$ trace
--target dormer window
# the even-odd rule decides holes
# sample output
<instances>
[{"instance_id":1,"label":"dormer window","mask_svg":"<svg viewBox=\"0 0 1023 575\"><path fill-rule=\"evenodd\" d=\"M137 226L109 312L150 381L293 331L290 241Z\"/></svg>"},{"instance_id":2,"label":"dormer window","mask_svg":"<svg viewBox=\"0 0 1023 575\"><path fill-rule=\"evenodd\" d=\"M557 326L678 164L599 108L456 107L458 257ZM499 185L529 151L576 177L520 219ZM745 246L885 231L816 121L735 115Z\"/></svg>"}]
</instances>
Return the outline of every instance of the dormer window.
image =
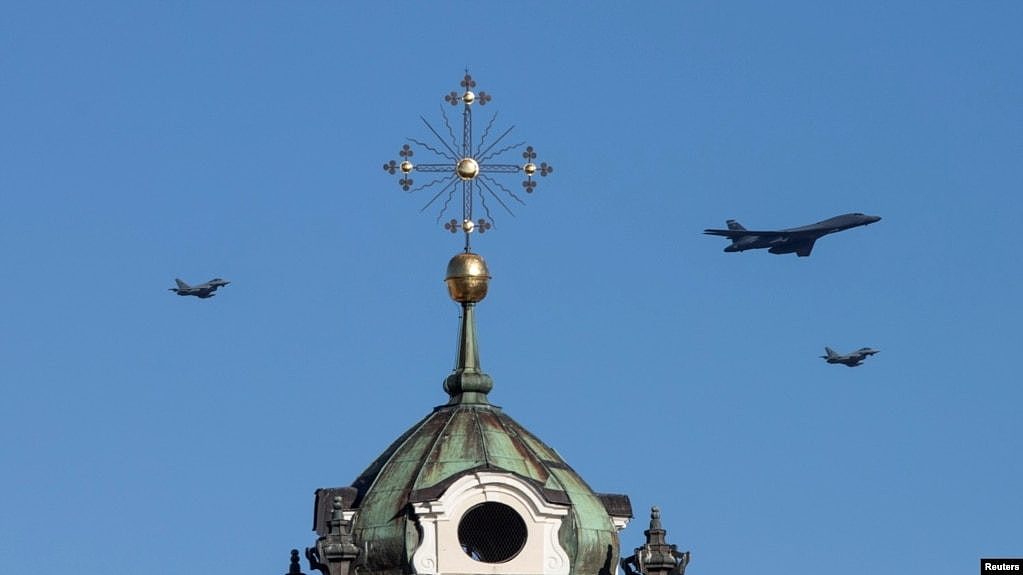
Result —
<instances>
[{"instance_id":1,"label":"dormer window","mask_svg":"<svg viewBox=\"0 0 1023 575\"><path fill-rule=\"evenodd\" d=\"M568 575L571 567L568 554L560 544L558 533L571 506L546 501L532 485L509 473L480 471L466 474L454 482L434 500L413 503L413 507L421 536L417 547L412 554L412 568L417 575L459 575L471 573L481 575Z\"/></svg>"}]
</instances>

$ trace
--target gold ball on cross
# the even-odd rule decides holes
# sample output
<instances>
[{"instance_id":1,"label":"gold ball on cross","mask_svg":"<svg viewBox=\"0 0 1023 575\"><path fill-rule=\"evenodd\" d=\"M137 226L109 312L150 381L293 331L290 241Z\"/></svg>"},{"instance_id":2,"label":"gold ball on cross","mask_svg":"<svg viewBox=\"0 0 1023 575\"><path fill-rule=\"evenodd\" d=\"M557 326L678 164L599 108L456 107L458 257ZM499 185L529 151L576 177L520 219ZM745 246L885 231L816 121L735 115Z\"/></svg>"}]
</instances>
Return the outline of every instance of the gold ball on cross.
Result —
<instances>
[{"instance_id":1,"label":"gold ball on cross","mask_svg":"<svg viewBox=\"0 0 1023 575\"><path fill-rule=\"evenodd\" d=\"M459 161L456 167L456 174L463 180L470 180L476 177L479 172L479 164L472 158L464 158Z\"/></svg>"}]
</instances>

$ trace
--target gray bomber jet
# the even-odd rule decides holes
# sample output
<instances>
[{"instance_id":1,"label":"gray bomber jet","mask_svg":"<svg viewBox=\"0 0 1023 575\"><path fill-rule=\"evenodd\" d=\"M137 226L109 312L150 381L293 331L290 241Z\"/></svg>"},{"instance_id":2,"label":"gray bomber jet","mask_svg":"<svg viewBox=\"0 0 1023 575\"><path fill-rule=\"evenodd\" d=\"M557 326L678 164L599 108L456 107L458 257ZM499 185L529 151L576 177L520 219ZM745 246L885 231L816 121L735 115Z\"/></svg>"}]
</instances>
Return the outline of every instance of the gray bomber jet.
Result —
<instances>
[{"instance_id":1,"label":"gray bomber jet","mask_svg":"<svg viewBox=\"0 0 1023 575\"><path fill-rule=\"evenodd\" d=\"M840 363L850 367L855 367L861 364L866 357L879 353L879 350L866 347L861 348L848 354L843 355L837 353L829 347L825 347L826 355L820 356L830 364Z\"/></svg>"},{"instance_id":2,"label":"gray bomber jet","mask_svg":"<svg viewBox=\"0 0 1023 575\"><path fill-rule=\"evenodd\" d=\"M735 220L726 220L728 229L705 229L704 234L728 237L732 243L723 250L727 252L741 252L746 250L767 248L770 253L775 254L795 253L800 257L809 256L816 240L825 235L860 226L865 226L878 221L882 218L861 213L849 213L804 226L779 230L760 231L746 229Z\"/></svg>"},{"instance_id":3,"label":"gray bomber jet","mask_svg":"<svg viewBox=\"0 0 1023 575\"><path fill-rule=\"evenodd\" d=\"M190 286L182 280L175 278L177 288L169 288L169 291L173 291L181 296L195 296L202 299L210 298L216 295L214 292L219 288L230 284L230 282L219 278L215 278L205 283L194 286Z\"/></svg>"}]
</instances>

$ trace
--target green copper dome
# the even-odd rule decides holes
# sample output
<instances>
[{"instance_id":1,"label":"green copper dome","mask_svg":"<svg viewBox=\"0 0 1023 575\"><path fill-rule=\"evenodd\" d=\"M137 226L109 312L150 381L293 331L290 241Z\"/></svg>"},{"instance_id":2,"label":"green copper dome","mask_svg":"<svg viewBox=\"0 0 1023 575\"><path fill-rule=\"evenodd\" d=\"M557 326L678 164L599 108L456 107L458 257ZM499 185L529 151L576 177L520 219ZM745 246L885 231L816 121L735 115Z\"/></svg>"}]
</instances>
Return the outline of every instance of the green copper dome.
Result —
<instances>
[{"instance_id":1,"label":"green copper dome","mask_svg":"<svg viewBox=\"0 0 1023 575\"><path fill-rule=\"evenodd\" d=\"M333 557L343 565L354 566L359 575L407 575L414 572L439 573L520 573L525 563L532 565L526 572L565 575L611 575L616 571L619 557L618 532L632 515L627 496L596 494L556 452L487 400L494 383L480 365L475 324L475 306L483 298L488 274L481 256L468 253L454 257L448 269L448 284L452 297L463 307L455 368L442 384L450 399L397 438L348 488L318 490L314 527L322 536L317 548L321 562ZM348 566L330 572L348 575ZM457 522L457 536L449 528ZM507 506L521 504L518 512Z\"/></svg>"},{"instance_id":2,"label":"green copper dome","mask_svg":"<svg viewBox=\"0 0 1023 575\"><path fill-rule=\"evenodd\" d=\"M624 496L597 495L558 454L498 408L490 405L459 405L440 406L396 440L352 485L356 492L352 507L357 511L352 533L358 546L367 550L363 570L376 574L399 574L420 542L410 504L436 499L447 487L464 475L482 470L510 473L530 484L550 503L571 506L558 534L559 542L569 555L572 573L590 575L614 573L619 554L618 536L607 507L628 505Z\"/></svg>"}]
</instances>

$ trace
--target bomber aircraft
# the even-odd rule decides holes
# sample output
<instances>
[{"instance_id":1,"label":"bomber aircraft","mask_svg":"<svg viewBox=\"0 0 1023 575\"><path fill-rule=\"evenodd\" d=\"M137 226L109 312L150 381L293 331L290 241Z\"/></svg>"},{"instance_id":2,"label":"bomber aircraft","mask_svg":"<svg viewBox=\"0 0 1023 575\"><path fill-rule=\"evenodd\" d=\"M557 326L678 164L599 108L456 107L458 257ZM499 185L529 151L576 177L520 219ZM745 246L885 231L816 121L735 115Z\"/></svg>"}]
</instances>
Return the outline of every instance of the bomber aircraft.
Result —
<instances>
[{"instance_id":1,"label":"bomber aircraft","mask_svg":"<svg viewBox=\"0 0 1023 575\"><path fill-rule=\"evenodd\" d=\"M838 354L829 347L825 347L826 355L820 356L830 364L840 363L850 367L855 367L861 364L866 357L879 353L879 351L868 347L864 347L848 354Z\"/></svg>"},{"instance_id":2,"label":"bomber aircraft","mask_svg":"<svg viewBox=\"0 0 1023 575\"><path fill-rule=\"evenodd\" d=\"M173 291L182 296L195 296L204 299L212 297L216 295L214 292L219 288L230 284L230 282L219 278L215 278L205 283L194 286L190 286L182 280L175 278L177 288L169 288L169 291Z\"/></svg>"},{"instance_id":3,"label":"bomber aircraft","mask_svg":"<svg viewBox=\"0 0 1023 575\"><path fill-rule=\"evenodd\" d=\"M727 237L732 243L723 250L727 252L741 252L746 250L767 248L770 253L775 254L795 253L800 257L809 256L816 240L825 235L860 226L865 226L880 220L879 216L866 215L862 213L850 213L841 215L812 224L788 229L763 231L759 230L748 230L735 220L726 220L728 229L704 229L705 234Z\"/></svg>"}]
</instances>

